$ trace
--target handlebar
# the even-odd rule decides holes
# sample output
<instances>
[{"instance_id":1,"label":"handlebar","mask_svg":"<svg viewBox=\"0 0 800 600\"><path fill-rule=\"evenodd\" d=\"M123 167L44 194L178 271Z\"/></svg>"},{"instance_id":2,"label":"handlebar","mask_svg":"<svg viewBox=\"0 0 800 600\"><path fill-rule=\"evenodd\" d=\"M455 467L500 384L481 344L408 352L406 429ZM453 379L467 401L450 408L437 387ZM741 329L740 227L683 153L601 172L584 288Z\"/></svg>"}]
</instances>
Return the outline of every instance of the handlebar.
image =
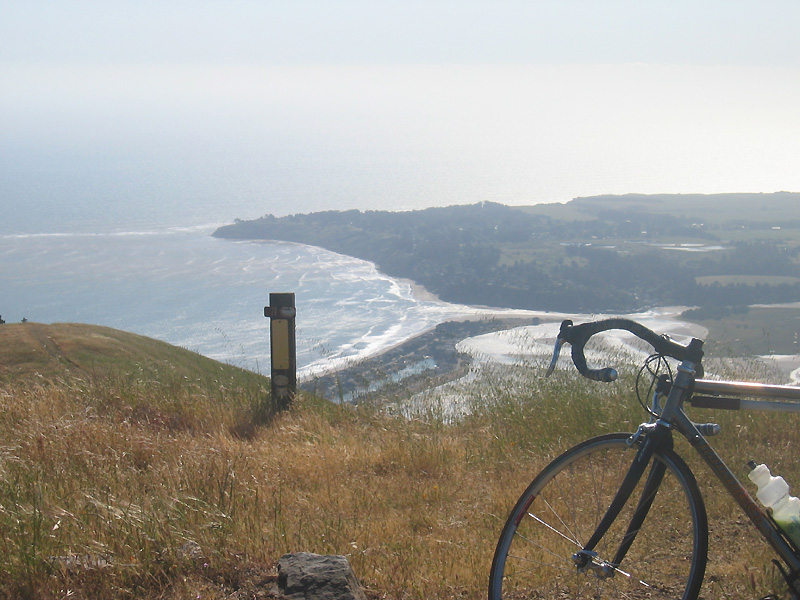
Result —
<instances>
[{"instance_id":1,"label":"handlebar","mask_svg":"<svg viewBox=\"0 0 800 600\"><path fill-rule=\"evenodd\" d=\"M572 347L571 353L573 362L578 371L586 378L603 382L609 382L617 380L617 371L609 367L598 369L588 368L584 352L584 346L592 336L598 333L614 329L626 330L650 344L656 353L683 361L687 360L699 365L703 357L702 340L693 339L685 346L671 340L630 319L618 318L612 318L573 326L572 320L563 320L557 337L552 361L545 375L550 376L554 369L564 343L569 343Z\"/></svg>"}]
</instances>

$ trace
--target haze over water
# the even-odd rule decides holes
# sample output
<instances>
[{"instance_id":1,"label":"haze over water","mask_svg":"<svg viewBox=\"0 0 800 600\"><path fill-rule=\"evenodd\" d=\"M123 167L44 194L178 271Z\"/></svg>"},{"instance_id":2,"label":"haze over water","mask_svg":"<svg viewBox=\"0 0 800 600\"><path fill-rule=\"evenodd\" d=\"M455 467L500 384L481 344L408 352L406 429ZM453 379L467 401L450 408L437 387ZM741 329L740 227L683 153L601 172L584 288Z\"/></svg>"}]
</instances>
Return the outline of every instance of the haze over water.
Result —
<instances>
[{"instance_id":1,"label":"haze over water","mask_svg":"<svg viewBox=\"0 0 800 600\"><path fill-rule=\"evenodd\" d=\"M43 71L39 66L5 68L4 80L14 82L0 93L0 179L4 211L0 232L103 231L229 222L233 219L347 208L402 210L489 200L510 204L552 202L605 193L700 193L800 190L800 69L723 66L598 65L592 66L245 67L69 68Z\"/></svg>"}]
</instances>

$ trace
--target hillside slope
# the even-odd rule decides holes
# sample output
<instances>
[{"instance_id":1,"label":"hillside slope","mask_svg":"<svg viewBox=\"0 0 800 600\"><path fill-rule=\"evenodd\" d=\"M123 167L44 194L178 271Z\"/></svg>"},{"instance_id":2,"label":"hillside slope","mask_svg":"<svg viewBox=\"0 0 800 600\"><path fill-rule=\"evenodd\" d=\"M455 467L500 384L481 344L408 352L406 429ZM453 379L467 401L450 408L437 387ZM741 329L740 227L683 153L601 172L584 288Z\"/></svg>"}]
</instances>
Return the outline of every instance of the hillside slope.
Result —
<instances>
[{"instance_id":1,"label":"hillside slope","mask_svg":"<svg viewBox=\"0 0 800 600\"><path fill-rule=\"evenodd\" d=\"M387 275L413 280L446 301L463 304L564 312L632 312L655 306L686 305L717 308L722 307L795 302L800 292L800 193L761 194L609 196L576 199L566 204L514 207L488 202L404 212L368 211L332 211L276 217L271 215L218 228L213 235L219 238L280 240L313 245L373 262Z\"/></svg>"},{"instance_id":2,"label":"hillside slope","mask_svg":"<svg viewBox=\"0 0 800 600\"><path fill-rule=\"evenodd\" d=\"M0 325L0 363L5 374L15 365L17 374L0 387L0 598L60 599L68 595L77 598L168 600L266 597L276 576L271 567L282 554L301 551L347 556L371 599L478 600L484 598L495 542L509 511L534 474L573 443L607 431L632 431L645 415L632 395L636 369L620 369L620 380L613 385L589 384L573 370L558 369L552 378L542 378L538 365L489 372L470 380L465 401L473 413L456 421L441 403L412 412L414 419L399 418L366 402L355 407L325 402L302 393L292 409L265 420L263 390L212 379L219 373L247 373L146 338L88 325ZM775 590L774 568L745 519L732 516L730 501L714 483L701 479L713 545L702 596L708 599L760 597ZM731 465L743 465L751 455L772 466L789 481L800 481L798 414L701 411L693 419L717 421L723 429L714 446ZM29 384L22 370L53 378L52 385ZM200 365L211 365L210 385L194 384L203 375ZM736 376L747 378L747 365L739 363ZM141 377L148 370L177 376Z\"/></svg>"},{"instance_id":3,"label":"hillside slope","mask_svg":"<svg viewBox=\"0 0 800 600\"><path fill-rule=\"evenodd\" d=\"M204 382L212 379L265 384L266 377L232 366L223 364L193 352L147 337L102 326L70 323L42 324L31 322L0 325L0 382L25 380L34 377L41 380L53 380L72 377L134 376L163 381L181 378Z\"/></svg>"}]
</instances>

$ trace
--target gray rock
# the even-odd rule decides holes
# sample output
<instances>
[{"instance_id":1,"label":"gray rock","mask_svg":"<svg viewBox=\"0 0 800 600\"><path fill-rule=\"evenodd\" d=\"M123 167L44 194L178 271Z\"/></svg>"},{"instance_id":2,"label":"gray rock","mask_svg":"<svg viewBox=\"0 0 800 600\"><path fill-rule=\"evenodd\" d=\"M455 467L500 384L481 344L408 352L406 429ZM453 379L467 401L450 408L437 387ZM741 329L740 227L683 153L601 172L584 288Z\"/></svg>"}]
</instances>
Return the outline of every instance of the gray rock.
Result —
<instances>
[{"instance_id":1,"label":"gray rock","mask_svg":"<svg viewBox=\"0 0 800 600\"><path fill-rule=\"evenodd\" d=\"M203 557L202 547L196 541L189 540L184 543L181 547L177 549L176 554L179 559L191 561L200 561Z\"/></svg>"},{"instance_id":2,"label":"gray rock","mask_svg":"<svg viewBox=\"0 0 800 600\"><path fill-rule=\"evenodd\" d=\"M278 586L280 594L290 600L366 600L366 597L346 557L338 555L321 555L303 552L304 553L289 554L282 556L278 562Z\"/></svg>"}]
</instances>

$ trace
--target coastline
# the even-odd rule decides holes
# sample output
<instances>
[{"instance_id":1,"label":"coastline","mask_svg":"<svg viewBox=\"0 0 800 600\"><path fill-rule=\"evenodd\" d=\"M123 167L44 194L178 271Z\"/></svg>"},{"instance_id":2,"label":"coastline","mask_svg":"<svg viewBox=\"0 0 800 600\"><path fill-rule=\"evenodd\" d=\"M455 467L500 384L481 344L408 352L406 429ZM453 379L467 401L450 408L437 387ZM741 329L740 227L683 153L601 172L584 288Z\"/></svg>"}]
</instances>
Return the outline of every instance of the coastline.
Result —
<instances>
[{"instance_id":1,"label":"coastline","mask_svg":"<svg viewBox=\"0 0 800 600\"><path fill-rule=\"evenodd\" d=\"M552 343L562 319L570 317L580 320L600 319L612 315L569 315L558 313L543 313L513 314L489 307L473 307L476 312L471 314L454 315L428 330L391 346L372 356L353 363L344 368L322 374L303 382L301 388L336 402L357 403L361 401L405 401L418 394L442 387L466 376L477 367L488 363L511 364L527 358L548 359L552 352ZM686 307L660 307L652 310L622 316L641 322L655 331L667 333L683 344L693 337L707 338L708 332L703 326L679 319ZM784 376L794 383L798 381L797 357L759 357L766 363L779 368ZM605 342L612 347L637 355L641 352L626 332L614 331L605 335ZM426 302L436 296L414 283L411 290Z\"/></svg>"},{"instance_id":2,"label":"coastline","mask_svg":"<svg viewBox=\"0 0 800 600\"><path fill-rule=\"evenodd\" d=\"M499 319L484 315L447 320L424 332L396 344L375 355L352 363L344 368L322 374L303 380L300 384L301 389L335 402L357 403L378 392L382 398L404 398L459 378L467 374L475 359L471 355L460 350L459 345L465 340L482 335L511 329L522 326L539 324L540 320L536 317L512 317Z\"/></svg>"},{"instance_id":3,"label":"coastline","mask_svg":"<svg viewBox=\"0 0 800 600\"><path fill-rule=\"evenodd\" d=\"M430 386L434 380L439 384L460 377L473 361L472 357L458 350L457 346L470 337L539 323L543 320L560 320L563 315L541 311L455 304L442 300L424 286L408 278L391 277L401 286L406 287L414 301L432 307L433 311L441 311L440 318L423 330L387 345L374 353L360 358L352 358L301 376L299 380L300 387L334 401L349 401L351 397L361 396L366 391L397 387L402 380L404 388L421 390ZM392 385L385 385L388 379Z\"/></svg>"},{"instance_id":4,"label":"coastline","mask_svg":"<svg viewBox=\"0 0 800 600\"><path fill-rule=\"evenodd\" d=\"M444 301L417 282L406 278L394 278L399 284L409 286L412 297L420 303L430 303L453 309L452 314L443 317L438 323L423 331L383 348L375 354L350 362L343 366L319 372L303 377L299 385L301 389L335 402L357 403L378 392L382 398L403 398L458 379L466 375L477 360L473 355L460 349L464 341L475 337L550 322L560 322L566 315L559 313L481 306L455 305Z\"/></svg>"},{"instance_id":5,"label":"coastline","mask_svg":"<svg viewBox=\"0 0 800 600\"><path fill-rule=\"evenodd\" d=\"M379 401L402 400L450 383L465 376L478 365L489 363L510 364L528 357L549 358L560 321L567 317L581 322L613 316L601 314L572 314L481 306L451 305L413 280L397 277L400 284L409 286L412 297L419 302L459 308L429 329L385 347L375 354L334 369L309 376L301 383L301 388L336 402L357 402L372 397L380 397ZM655 331L666 333L684 343L693 337L706 339L710 333L701 325L680 318L686 306L667 306L631 314L619 315L641 322ZM776 369L793 384L800 380L800 357L779 356L774 357L760 356L760 360ZM626 332L608 332L606 341L613 347L634 351Z\"/></svg>"},{"instance_id":6,"label":"coastline","mask_svg":"<svg viewBox=\"0 0 800 600\"><path fill-rule=\"evenodd\" d=\"M437 295L429 291L422 285L410 279L404 278L396 278L397 281L404 284L409 285L414 299L423 302L429 302L444 303Z\"/></svg>"}]
</instances>

